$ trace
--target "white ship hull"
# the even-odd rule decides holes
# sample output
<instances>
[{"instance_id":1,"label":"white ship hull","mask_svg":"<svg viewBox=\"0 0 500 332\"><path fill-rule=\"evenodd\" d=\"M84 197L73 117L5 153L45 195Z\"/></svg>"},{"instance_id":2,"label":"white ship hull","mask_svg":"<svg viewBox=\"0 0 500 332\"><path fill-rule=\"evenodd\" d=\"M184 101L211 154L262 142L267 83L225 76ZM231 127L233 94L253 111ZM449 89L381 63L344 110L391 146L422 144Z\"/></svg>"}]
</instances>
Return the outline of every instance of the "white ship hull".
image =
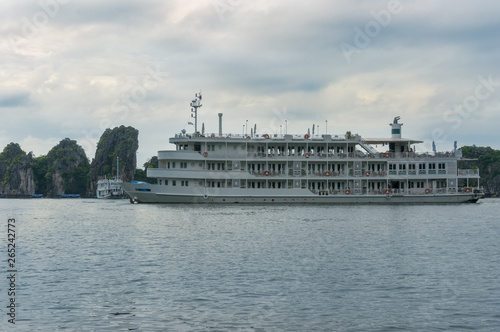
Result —
<instances>
[{"instance_id":1,"label":"white ship hull","mask_svg":"<svg viewBox=\"0 0 500 332\"><path fill-rule=\"evenodd\" d=\"M361 195L349 194L340 194L316 195L305 189L289 189L284 196L283 191L270 189L264 194L259 190L245 189L232 189L220 188L209 190L188 191L184 190L172 191L164 191L162 186L146 184L123 183L123 188L137 203L172 203L215 204L296 204L414 204L437 204L460 203L474 203L478 201L479 195L473 193L453 194L427 194L423 195L385 194L365 194Z\"/></svg>"}]
</instances>

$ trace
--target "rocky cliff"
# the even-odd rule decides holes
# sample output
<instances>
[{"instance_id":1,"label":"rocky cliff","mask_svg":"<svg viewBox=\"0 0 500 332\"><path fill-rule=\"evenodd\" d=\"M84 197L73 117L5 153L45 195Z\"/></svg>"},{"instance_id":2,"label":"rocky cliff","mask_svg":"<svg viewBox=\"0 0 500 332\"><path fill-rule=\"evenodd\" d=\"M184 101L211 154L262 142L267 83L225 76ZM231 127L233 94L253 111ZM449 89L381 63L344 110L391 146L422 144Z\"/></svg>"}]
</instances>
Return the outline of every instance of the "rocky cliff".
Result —
<instances>
[{"instance_id":1,"label":"rocky cliff","mask_svg":"<svg viewBox=\"0 0 500 332\"><path fill-rule=\"evenodd\" d=\"M496 150L489 147L478 147L474 145L472 146L465 146L461 148L464 158L478 159L477 160L465 161L460 161L460 168L479 168L479 171L481 178L480 184L484 187L484 190L487 195L496 196L500 195L500 150Z\"/></svg>"},{"instance_id":2,"label":"rocky cliff","mask_svg":"<svg viewBox=\"0 0 500 332\"><path fill-rule=\"evenodd\" d=\"M116 166L117 156L119 159L119 174L121 179L126 182L134 180L134 174L137 164L136 153L138 149L138 130L132 127L119 126L112 129L107 129L102 135L98 143L95 158L92 160L89 181L90 192L95 195L98 180L103 176L114 177L116 174Z\"/></svg>"},{"instance_id":3,"label":"rocky cliff","mask_svg":"<svg viewBox=\"0 0 500 332\"><path fill-rule=\"evenodd\" d=\"M37 192L49 197L53 197L62 194L76 194L85 195L87 191L87 187L90 164L82 147L78 145L76 141L66 138L53 148L49 152L46 156L42 156L35 159L34 167Z\"/></svg>"},{"instance_id":4,"label":"rocky cliff","mask_svg":"<svg viewBox=\"0 0 500 332\"><path fill-rule=\"evenodd\" d=\"M0 156L0 192L10 195L26 195L35 194L35 184L33 170L32 168L34 163L32 153L26 154L17 143L11 143L6 146Z\"/></svg>"}]
</instances>

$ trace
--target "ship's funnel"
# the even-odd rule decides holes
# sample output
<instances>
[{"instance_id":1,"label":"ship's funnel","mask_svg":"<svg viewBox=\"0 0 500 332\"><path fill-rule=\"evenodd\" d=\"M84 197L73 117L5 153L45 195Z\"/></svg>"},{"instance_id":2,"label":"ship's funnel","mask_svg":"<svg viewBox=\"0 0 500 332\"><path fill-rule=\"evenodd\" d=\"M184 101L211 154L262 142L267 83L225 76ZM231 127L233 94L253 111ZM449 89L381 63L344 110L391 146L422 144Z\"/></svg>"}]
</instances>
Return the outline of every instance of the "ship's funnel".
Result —
<instances>
[{"instance_id":1,"label":"ship's funnel","mask_svg":"<svg viewBox=\"0 0 500 332\"><path fill-rule=\"evenodd\" d=\"M222 137L222 119L223 113L218 113L219 119L219 137Z\"/></svg>"}]
</instances>

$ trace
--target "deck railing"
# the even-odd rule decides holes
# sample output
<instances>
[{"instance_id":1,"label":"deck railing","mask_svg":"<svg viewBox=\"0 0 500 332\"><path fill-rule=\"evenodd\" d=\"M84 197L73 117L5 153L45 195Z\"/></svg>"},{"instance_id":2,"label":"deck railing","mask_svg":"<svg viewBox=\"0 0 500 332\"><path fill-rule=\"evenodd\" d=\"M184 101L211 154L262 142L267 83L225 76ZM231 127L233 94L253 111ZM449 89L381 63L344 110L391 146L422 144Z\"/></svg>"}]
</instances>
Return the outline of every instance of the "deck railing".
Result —
<instances>
[{"instance_id":1,"label":"deck railing","mask_svg":"<svg viewBox=\"0 0 500 332\"><path fill-rule=\"evenodd\" d=\"M302 158L309 159L379 159L387 160L385 159L398 159L419 160L451 158L455 158L455 154L447 152L445 153L428 154L428 153L419 154L411 152L412 153L397 153L391 152L372 154L366 153L359 151L348 153L321 153L304 151L299 153L276 153L254 152L248 152L246 157L259 159L268 158L279 158L298 159Z\"/></svg>"}]
</instances>

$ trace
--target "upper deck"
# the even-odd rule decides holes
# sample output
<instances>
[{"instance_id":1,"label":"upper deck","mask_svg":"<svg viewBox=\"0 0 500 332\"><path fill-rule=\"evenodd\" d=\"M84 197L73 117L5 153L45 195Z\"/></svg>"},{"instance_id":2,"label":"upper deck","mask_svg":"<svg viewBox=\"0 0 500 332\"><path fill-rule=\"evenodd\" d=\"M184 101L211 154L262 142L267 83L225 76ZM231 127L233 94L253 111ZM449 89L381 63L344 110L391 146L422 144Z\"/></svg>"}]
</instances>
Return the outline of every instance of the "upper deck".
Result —
<instances>
[{"instance_id":1,"label":"upper deck","mask_svg":"<svg viewBox=\"0 0 500 332\"><path fill-rule=\"evenodd\" d=\"M257 159L276 160L332 160L344 160L370 158L376 160L411 160L444 159L451 162L462 158L461 151L456 148L452 151L439 153L434 149L434 153L416 153L415 144L424 143L421 140L402 138L402 124L398 115L389 125L391 129L391 137L381 138L363 138L357 134L351 134L350 130L343 134L324 134L319 134L319 129L315 130L315 124L310 128L303 134L288 134L285 127L285 134L280 134L258 133L255 124L248 135L248 122L244 125L242 134L223 134L222 127L222 113L219 113L219 133L205 133L204 123L198 132L198 112L201 105L202 96L199 92L191 102L191 110L194 123L189 122L195 129L194 133L188 133L184 129L168 141L176 146L174 151L158 151L159 160L253 160Z\"/></svg>"},{"instance_id":2,"label":"upper deck","mask_svg":"<svg viewBox=\"0 0 500 332\"><path fill-rule=\"evenodd\" d=\"M330 135L326 134L313 136L309 136L308 134L300 135L294 135L288 134L284 135L272 134L273 135L265 134L261 135L257 134L252 136L248 135L247 136L235 134L224 134L220 136L214 134L206 135L208 136L197 134L184 134L175 134L175 137L170 138L168 142L175 144L187 142L197 142L202 143L206 142L213 143L219 143L223 142L232 143L236 142L255 143L293 142L318 143L324 142L325 143L357 143L355 142L371 144L399 144L410 145L424 142L420 140L401 138L371 138L363 139L360 135L356 134L352 135L348 134L342 135Z\"/></svg>"}]
</instances>

